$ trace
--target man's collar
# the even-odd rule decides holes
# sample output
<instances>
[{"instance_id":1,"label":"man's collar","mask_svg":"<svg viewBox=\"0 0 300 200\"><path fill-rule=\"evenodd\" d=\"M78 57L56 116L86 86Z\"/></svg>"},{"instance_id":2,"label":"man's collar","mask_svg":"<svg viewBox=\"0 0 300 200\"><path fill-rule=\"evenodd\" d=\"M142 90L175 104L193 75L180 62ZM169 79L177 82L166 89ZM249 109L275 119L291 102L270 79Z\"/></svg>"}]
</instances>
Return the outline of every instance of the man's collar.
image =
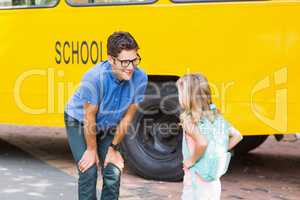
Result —
<instances>
[{"instance_id":1,"label":"man's collar","mask_svg":"<svg viewBox=\"0 0 300 200\"><path fill-rule=\"evenodd\" d=\"M106 60L107 64L107 67L108 73L110 77L114 82L118 84L122 84L124 81L125 80L119 80L114 72L113 72L111 64L107 61Z\"/></svg>"}]
</instances>

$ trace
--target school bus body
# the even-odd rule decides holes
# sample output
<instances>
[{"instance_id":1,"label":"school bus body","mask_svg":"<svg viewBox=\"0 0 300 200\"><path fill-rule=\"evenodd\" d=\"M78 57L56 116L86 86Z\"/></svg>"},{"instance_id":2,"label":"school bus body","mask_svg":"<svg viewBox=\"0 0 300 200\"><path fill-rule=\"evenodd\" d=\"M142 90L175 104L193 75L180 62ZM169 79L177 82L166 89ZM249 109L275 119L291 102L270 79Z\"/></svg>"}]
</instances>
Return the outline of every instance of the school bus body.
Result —
<instances>
[{"instance_id":1,"label":"school bus body","mask_svg":"<svg viewBox=\"0 0 300 200\"><path fill-rule=\"evenodd\" d=\"M121 30L130 31L140 44L141 66L149 75L162 75L179 76L191 72L200 72L206 75L212 84L215 102L227 118L246 135L251 135L299 132L298 116L300 115L299 75L300 29L300 1L269 1L209 3L173 3L166 0L161 0L153 4L141 5L97 6L72 7L62 0L54 8L14 9L0 10L0 64L1 68L0 79L0 123L46 126L63 126L63 109L67 100L76 88L84 72L98 62L106 59L106 39L114 31Z\"/></svg>"}]
</instances>

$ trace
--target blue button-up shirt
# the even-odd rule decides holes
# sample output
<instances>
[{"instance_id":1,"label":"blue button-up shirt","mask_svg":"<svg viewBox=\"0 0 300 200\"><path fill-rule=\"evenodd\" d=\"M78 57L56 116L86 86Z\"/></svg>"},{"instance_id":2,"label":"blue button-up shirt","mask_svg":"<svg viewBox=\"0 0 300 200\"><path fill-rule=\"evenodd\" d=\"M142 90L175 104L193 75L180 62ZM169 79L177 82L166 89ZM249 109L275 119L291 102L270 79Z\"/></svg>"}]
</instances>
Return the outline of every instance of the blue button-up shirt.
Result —
<instances>
[{"instance_id":1,"label":"blue button-up shirt","mask_svg":"<svg viewBox=\"0 0 300 200\"><path fill-rule=\"evenodd\" d=\"M83 106L85 102L98 106L98 111L96 118L97 127L101 129L116 127L119 122L122 118L127 110L130 104L136 104L143 101L148 79L146 74L139 68L135 68L130 80L119 80L112 71L110 63L108 61L104 61L87 71L83 77L79 86L73 95L69 100L65 108L65 112L72 117L83 123L84 121L84 111Z\"/></svg>"}]
</instances>

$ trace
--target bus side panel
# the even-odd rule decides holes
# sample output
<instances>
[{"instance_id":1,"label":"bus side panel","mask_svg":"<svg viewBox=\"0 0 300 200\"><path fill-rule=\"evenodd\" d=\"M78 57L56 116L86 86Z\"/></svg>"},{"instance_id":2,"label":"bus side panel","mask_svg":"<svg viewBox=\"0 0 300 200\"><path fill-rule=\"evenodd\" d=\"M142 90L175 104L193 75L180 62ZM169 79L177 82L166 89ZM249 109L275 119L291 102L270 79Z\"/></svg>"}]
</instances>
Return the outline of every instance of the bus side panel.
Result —
<instances>
[{"instance_id":1,"label":"bus side panel","mask_svg":"<svg viewBox=\"0 0 300 200\"><path fill-rule=\"evenodd\" d=\"M53 9L36 9L5 11L0 16L1 25L6 31L1 33L1 44L5 45L0 51L1 59L0 64L4 72L0 74L2 80L6 83L0 86L1 100L1 109L0 122L6 123L59 126L63 124L62 116L64 104L76 88L83 73L93 65L91 59L84 63L87 52L93 42L97 43L98 48L102 51L104 60L106 51L106 39L112 31L123 30L130 31L136 38L141 48L140 53L142 57L141 67L150 75L175 75L179 76L191 72L200 72L206 75L210 81L214 94L214 100L226 117L245 134L255 134L284 133L299 131L296 121L296 115L299 115L299 96L296 89L298 84L296 77L299 62L296 58L299 47L299 39L300 29L296 22L300 19L299 5L295 4L267 2L268 3L192 4L178 4L170 6L166 4L150 5L90 7L78 8L61 6ZM89 46L82 45L86 42ZM75 53L80 47L79 53Z\"/></svg>"}]
</instances>

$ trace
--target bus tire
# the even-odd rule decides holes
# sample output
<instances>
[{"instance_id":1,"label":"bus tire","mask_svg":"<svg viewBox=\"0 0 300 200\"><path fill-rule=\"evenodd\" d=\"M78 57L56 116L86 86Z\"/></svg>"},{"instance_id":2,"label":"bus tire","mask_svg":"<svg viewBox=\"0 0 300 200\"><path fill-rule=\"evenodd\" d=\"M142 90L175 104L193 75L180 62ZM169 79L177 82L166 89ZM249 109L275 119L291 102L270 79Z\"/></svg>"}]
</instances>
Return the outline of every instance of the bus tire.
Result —
<instances>
[{"instance_id":1,"label":"bus tire","mask_svg":"<svg viewBox=\"0 0 300 200\"><path fill-rule=\"evenodd\" d=\"M126 164L130 169L143 178L162 181L181 181L183 177L181 145L182 137L182 133L180 127L175 128L175 132L170 133L163 132L162 136L158 126L160 124L164 124L173 123L178 125L179 119L179 112L175 113L165 113L161 110L169 111L178 107L178 102L174 99L169 99L162 104L161 98L154 98L143 101L139 106L139 108L133 120L133 130L129 130L122 143L122 151ZM151 114L147 114L148 111Z\"/></svg>"},{"instance_id":2,"label":"bus tire","mask_svg":"<svg viewBox=\"0 0 300 200\"><path fill-rule=\"evenodd\" d=\"M253 150L262 144L268 137L268 135L258 135L256 136L244 136L243 139L234 149L235 154L239 155L243 155L246 154L252 150Z\"/></svg>"}]
</instances>

